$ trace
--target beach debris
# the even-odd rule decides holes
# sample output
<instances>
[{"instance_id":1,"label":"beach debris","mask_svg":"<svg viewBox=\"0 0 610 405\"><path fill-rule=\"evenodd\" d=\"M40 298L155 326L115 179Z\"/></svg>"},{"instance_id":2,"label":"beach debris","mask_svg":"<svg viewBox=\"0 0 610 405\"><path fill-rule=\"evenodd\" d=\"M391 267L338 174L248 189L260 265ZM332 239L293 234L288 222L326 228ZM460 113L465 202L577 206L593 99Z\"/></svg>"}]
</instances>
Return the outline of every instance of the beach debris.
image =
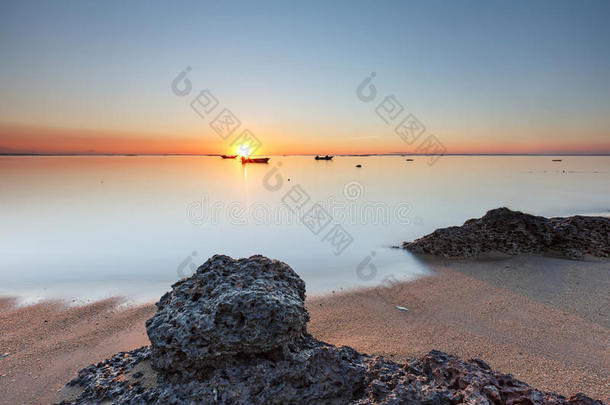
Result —
<instances>
[{"instance_id":1,"label":"beach debris","mask_svg":"<svg viewBox=\"0 0 610 405\"><path fill-rule=\"evenodd\" d=\"M3 357L8 357L10 353L6 352L1 355L0 356L0 357L5 358Z\"/></svg>"},{"instance_id":2,"label":"beach debris","mask_svg":"<svg viewBox=\"0 0 610 405\"><path fill-rule=\"evenodd\" d=\"M500 252L513 255L524 253L539 253L552 252L574 259L581 259L586 254L601 257L610 257L610 218L598 216L581 216L546 218L504 208L489 210L482 218L468 220L463 225L437 229L432 233L414 241L403 243L403 248L416 253L422 253L445 257L471 257L487 252Z\"/></svg>"},{"instance_id":3,"label":"beach debris","mask_svg":"<svg viewBox=\"0 0 610 405\"><path fill-rule=\"evenodd\" d=\"M397 309L403 311L407 311L409 310L405 307L401 306L396 306Z\"/></svg>"},{"instance_id":4,"label":"beach debris","mask_svg":"<svg viewBox=\"0 0 610 405\"><path fill-rule=\"evenodd\" d=\"M380 357L371 357L344 346L340 347L321 342L306 332L309 316L304 306L305 284L287 264L261 256L235 260L227 256L216 255L201 265L193 275L174 284L171 291L162 296L157 306L158 311L146 324L151 345L128 352L121 352L108 359L81 370L61 394L61 404L116 403L125 404L181 404L204 403L235 404L384 404L417 403L443 404L456 403L511 403L592 405L601 404L579 393L568 399L557 394L538 391L511 376L493 371L484 361L476 359L465 361L435 349L422 358L399 364Z\"/></svg>"}]
</instances>

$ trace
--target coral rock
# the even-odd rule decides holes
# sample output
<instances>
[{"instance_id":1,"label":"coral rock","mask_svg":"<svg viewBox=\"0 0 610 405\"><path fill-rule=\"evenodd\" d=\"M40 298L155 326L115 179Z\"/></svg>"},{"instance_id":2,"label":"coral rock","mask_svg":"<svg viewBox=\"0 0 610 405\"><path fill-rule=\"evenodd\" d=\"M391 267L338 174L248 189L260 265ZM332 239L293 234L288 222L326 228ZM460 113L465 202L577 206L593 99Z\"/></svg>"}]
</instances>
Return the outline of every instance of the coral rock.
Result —
<instances>
[{"instance_id":1,"label":"coral rock","mask_svg":"<svg viewBox=\"0 0 610 405\"><path fill-rule=\"evenodd\" d=\"M153 367L160 370L182 372L205 368L221 361L230 361L232 357L277 352L281 353L283 347L303 335L309 316L304 306L305 284L291 268L284 263L261 256L253 256L247 259L235 260L227 256L215 255L198 268L194 275L173 284L171 292L165 294L157 304L158 312L145 324L151 344Z\"/></svg>"},{"instance_id":2,"label":"coral rock","mask_svg":"<svg viewBox=\"0 0 610 405\"><path fill-rule=\"evenodd\" d=\"M402 243L404 248L411 251L445 257L472 257L488 252L499 252L513 255L523 253L556 253L569 258L580 259L586 254L602 257L610 257L610 218L578 216L563 218L547 218L523 213L505 208L498 208L487 212L482 218L469 220L459 227L455 226L436 230L432 233L414 241Z\"/></svg>"}]
</instances>

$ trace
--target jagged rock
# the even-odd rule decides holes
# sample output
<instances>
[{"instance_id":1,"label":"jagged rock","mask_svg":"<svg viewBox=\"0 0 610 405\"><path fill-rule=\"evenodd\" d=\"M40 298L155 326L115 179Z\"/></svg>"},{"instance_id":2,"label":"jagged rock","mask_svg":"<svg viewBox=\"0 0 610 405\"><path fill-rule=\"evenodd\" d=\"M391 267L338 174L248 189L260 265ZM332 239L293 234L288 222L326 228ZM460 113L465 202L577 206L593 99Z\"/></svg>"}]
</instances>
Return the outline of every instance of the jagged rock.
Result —
<instances>
[{"instance_id":1,"label":"jagged rock","mask_svg":"<svg viewBox=\"0 0 610 405\"><path fill-rule=\"evenodd\" d=\"M152 348L152 364L154 368L182 373L209 367L216 368L220 361L233 361L232 357L264 354L268 356L281 355L283 347L304 334L309 316L304 306L305 284L293 270L285 263L260 256L253 256L247 259L235 260L227 256L215 255L198 268L192 277L184 279L174 284L171 292L165 294L157 304L158 309L155 315L145 323Z\"/></svg>"},{"instance_id":2,"label":"jagged rock","mask_svg":"<svg viewBox=\"0 0 610 405\"><path fill-rule=\"evenodd\" d=\"M505 208L498 208L487 212L483 218L467 220L463 225L439 229L430 234L411 242L402 243L404 248L417 253L423 253L446 257L469 257L488 252L500 252L509 254L553 252L571 258L580 259L586 254L607 258L610 254L610 218L599 217L576 216L564 218L547 218L523 213Z\"/></svg>"},{"instance_id":3,"label":"jagged rock","mask_svg":"<svg viewBox=\"0 0 610 405\"><path fill-rule=\"evenodd\" d=\"M305 290L303 282L286 264L259 256L237 260L224 256L214 256L198 269L193 276L174 284L172 291L161 298L156 315L146 323L152 345L129 352L122 352L105 361L85 368L67 386L62 395L62 404L120 403L125 404L394 404L417 403L427 404L494 403L602 405L580 393L569 399L556 394L538 391L511 376L495 372L481 360L466 361L439 351L433 351L423 358L402 365L360 353L348 347L337 347L317 340L306 332L306 322L310 319L304 307Z\"/></svg>"},{"instance_id":4,"label":"jagged rock","mask_svg":"<svg viewBox=\"0 0 610 405\"><path fill-rule=\"evenodd\" d=\"M150 361L150 347L145 347L126 353L121 352L106 361L83 369L67 386L80 388L75 399L59 404L87 404L107 401L123 404L189 404L193 403L242 404L352 404L364 405L389 404L547 404L604 405L580 393L568 399L558 394L539 391L507 374L497 373L482 361L477 359L466 361L439 351L432 351L421 359L411 361L401 365L386 360L381 357L368 357L346 347L338 348L309 338L302 353L291 359L277 362L262 358L255 358L251 363L226 367L214 371L204 379L190 379L174 382L168 381L163 374L154 374L154 384L146 383L147 377L133 378L140 365Z\"/></svg>"}]
</instances>

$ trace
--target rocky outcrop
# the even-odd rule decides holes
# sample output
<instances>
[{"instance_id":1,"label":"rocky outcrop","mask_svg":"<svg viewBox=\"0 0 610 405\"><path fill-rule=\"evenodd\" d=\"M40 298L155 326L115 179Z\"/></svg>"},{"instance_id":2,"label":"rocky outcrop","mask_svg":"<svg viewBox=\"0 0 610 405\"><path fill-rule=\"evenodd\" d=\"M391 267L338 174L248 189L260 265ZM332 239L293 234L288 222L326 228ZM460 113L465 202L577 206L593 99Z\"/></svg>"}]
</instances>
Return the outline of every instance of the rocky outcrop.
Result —
<instances>
[{"instance_id":1,"label":"rocky outcrop","mask_svg":"<svg viewBox=\"0 0 610 405\"><path fill-rule=\"evenodd\" d=\"M499 252L513 255L523 253L553 253L580 260L585 254L602 257L610 257L610 218L600 217L576 216L564 218L547 218L523 213L505 208L498 208L487 212L482 218L468 220L463 225L439 229L415 241L402 243L404 248L413 252L429 254L445 257L470 257L489 252Z\"/></svg>"},{"instance_id":2,"label":"rocky outcrop","mask_svg":"<svg viewBox=\"0 0 610 405\"><path fill-rule=\"evenodd\" d=\"M210 259L196 271L192 277L181 280L172 286L172 291L161 297L156 314L145 323L152 348L152 364L155 369L184 375L210 368L216 368L220 362L257 355L278 356L290 345L303 335L309 316L304 306L305 284L291 268L284 263L257 256L246 259L234 260L230 257L217 255Z\"/></svg>"},{"instance_id":3,"label":"rocky outcrop","mask_svg":"<svg viewBox=\"0 0 610 405\"><path fill-rule=\"evenodd\" d=\"M400 364L359 353L348 347L337 347L317 340L307 333L306 324L309 318L304 306L305 291L303 282L287 264L260 256L237 260L224 256L214 256L198 269L194 275L173 285L172 291L163 296L158 304L158 311L146 324L152 345L129 352L122 352L105 361L85 368L67 386L62 403L84 404L110 402L124 404L365 404L392 404L415 403L438 404L478 403L579 404L602 404L580 394L568 399L553 393L541 392L514 378L494 371L481 360L464 361L439 351L433 351L423 358Z\"/></svg>"}]
</instances>

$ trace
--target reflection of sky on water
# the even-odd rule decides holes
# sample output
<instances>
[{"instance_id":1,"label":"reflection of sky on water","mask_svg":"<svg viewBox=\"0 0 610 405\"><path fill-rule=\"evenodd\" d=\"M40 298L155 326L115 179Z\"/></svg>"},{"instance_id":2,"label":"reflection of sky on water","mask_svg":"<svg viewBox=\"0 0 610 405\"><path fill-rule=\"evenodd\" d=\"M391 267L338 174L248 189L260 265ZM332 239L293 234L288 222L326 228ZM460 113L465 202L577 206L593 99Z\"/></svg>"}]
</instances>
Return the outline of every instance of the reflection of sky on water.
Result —
<instances>
[{"instance_id":1,"label":"reflection of sky on water","mask_svg":"<svg viewBox=\"0 0 610 405\"><path fill-rule=\"evenodd\" d=\"M563 162L552 162L550 157L443 157L431 168L424 157L415 157L415 162L406 162L404 157L337 157L332 161L316 161L311 157L272 157L270 164L242 166L238 161L207 157L0 157L0 222L0 294L18 294L32 299L49 296L92 298L121 294L144 300L154 299L178 278L178 266L187 262L182 272L189 274L191 263L198 264L217 252L240 258L258 253L285 261L306 280L309 294L380 284L391 277L402 281L426 274L426 268L405 251L390 247L421 236L439 227L462 224L466 219L483 215L488 210L502 205L539 215L608 214L610 207L610 157L563 157ZM316 202L333 214L328 226L315 235L282 204L283 197L296 185L309 196L304 213ZM334 225L341 225L354 240L339 256L333 254L333 247L324 237ZM274 188L262 186L265 175L276 169Z\"/></svg>"}]
</instances>

